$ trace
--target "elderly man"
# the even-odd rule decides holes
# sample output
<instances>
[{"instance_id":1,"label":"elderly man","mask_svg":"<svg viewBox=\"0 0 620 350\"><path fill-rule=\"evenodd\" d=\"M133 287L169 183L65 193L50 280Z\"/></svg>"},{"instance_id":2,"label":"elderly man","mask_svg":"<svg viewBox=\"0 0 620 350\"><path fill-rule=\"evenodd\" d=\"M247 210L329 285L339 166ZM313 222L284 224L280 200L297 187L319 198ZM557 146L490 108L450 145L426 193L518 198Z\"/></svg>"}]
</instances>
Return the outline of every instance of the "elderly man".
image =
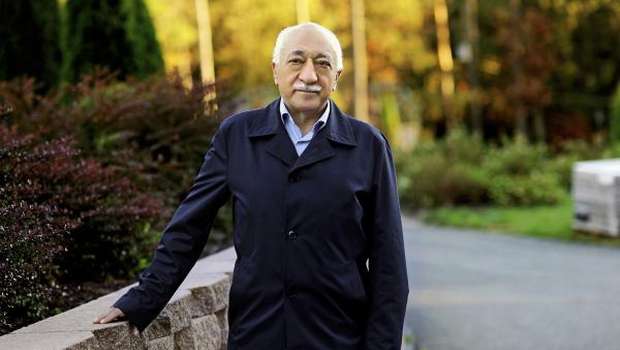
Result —
<instances>
[{"instance_id":1,"label":"elderly man","mask_svg":"<svg viewBox=\"0 0 620 350\"><path fill-rule=\"evenodd\" d=\"M140 276L139 284L119 299L108 313L94 322L103 323L124 317L139 330L143 330L160 312L195 263L206 241L217 210L232 196L234 215L234 245L237 254L229 297L229 349L400 349L405 310L409 291L395 172L390 146L382 133L375 128L344 114L329 97L334 90L343 68L341 47L335 35L324 27L313 23L306 23L284 29L278 36L273 53L273 77L281 96L264 108L239 113L224 120L216 133L189 194L182 202L164 231L151 264Z\"/></svg>"}]
</instances>

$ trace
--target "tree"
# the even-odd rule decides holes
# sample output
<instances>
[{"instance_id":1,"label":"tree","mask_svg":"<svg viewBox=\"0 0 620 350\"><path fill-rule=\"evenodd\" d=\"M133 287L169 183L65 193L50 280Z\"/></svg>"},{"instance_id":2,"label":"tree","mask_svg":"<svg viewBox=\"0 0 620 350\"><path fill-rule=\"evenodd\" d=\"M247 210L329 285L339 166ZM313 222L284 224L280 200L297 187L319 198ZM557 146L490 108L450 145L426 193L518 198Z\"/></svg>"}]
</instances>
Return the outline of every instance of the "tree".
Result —
<instances>
[{"instance_id":1,"label":"tree","mask_svg":"<svg viewBox=\"0 0 620 350\"><path fill-rule=\"evenodd\" d=\"M613 96L611 100L610 109L610 123L609 140L611 144L618 145L620 142L620 85L619 83Z\"/></svg>"},{"instance_id":2,"label":"tree","mask_svg":"<svg viewBox=\"0 0 620 350\"><path fill-rule=\"evenodd\" d=\"M496 124L513 124L510 128L514 133L526 138L530 136L541 142L545 140L545 130L543 116L544 109L550 105L552 101L551 77L557 61L557 53L553 43L554 38L549 16L539 8L534 6L523 6L520 0L511 0L508 9L499 7L495 10L496 18L493 37L496 51L495 59L498 65L498 73L486 82L486 87L488 95L489 111Z\"/></svg>"},{"instance_id":3,"label":"tree","mask_svg":"<svg viewBox=\"0 0 620 350\"><path fill-rule=\"evenodd\" d=\"M198 25L199 39L199 53L201 81L204 85L213 84L215 81L214 57L213 53L212 30L210 18L209 4L209 0L195 0L196 16L196 20ZM216 97L216 92L213 88L205 97L205 102L207 102L208 109L213 111L217 110ZM207 111L207 114L211 114L211 111Z\"/></svg>"},{"instance_id":4,"label":"tree","mask_svg":"<svg viewBox=\"0 0 620 350\"><path fill-rule=\"evenodd\" d=\"M164 65L160 47L156 37L154 26L147 8L142 0L125 0L121 2L122 6L122 12L126 15L125 30L133 52L132 73L142 78L154 73L158 73L163 71Z\"/></svg>"},{"instance_id":5,"label":"tree","mask_svg":"<svg viewBox=\"0 0 620 350\"><path fill-rule=\"evenodd\" d=\"M472 128L474 132L481 136L483 135L483 125L482 112L478 101L479 89L479 78L478 74L479 58L479 47L478 6L478 0L466 0L462 2L464 17L463 23L464 39L462 39L460 48L462 48L460 57L463 62L467 64L467 73L470 90L469 109L471 116Z\"/></svg>"},{"instance_id":6,"label":"tree","mask_svg":"<svg viewBox=\"0 0 620 350\"><path fill-rule=\"evenodd\" d=\"M366 32L366 15L364 5L364 0L351 0L353 48L354 78L354 96L355 116L360 119L365 121L369 121L368 110L368 64L367 57Z\"/></svg>"},{"instance_id":7,"label":"tree","mask_svg":"<svg viewBox=\"0 0 620 350\"><path fill-rule=\"evenodd\" d=\"M64 47L65 57L63 65L63 79L67 81L76 81L81 74L91 72L94 66L103 66L118 72L121 79L133 75L143 78L151 74L163 71L163 61L153 25L147 10L142 0L117 0L91 1L69 0L66 5L66 34L64 40Z\"/></svg>"},{"instance_id":8,"label":"tree","mask_svg":"<svg viewBox=\"0 0 620 350\"><path fill-rule=\"evenodd\" d=\"M611 5L605 5L585 14L579 19L579 23L572 34L572 41L574 49L574 61L578 70L581 74L575 82L576 88L584 92L609 98L613 93L620 78L620 48L618 44L620 40L620 11L615 11Z\"/></svg>"},{"instance_id":9,"label":"tree","mask_svg":"<svg viewBox=\"0 0 620 350\"><path fill-rule=\"evenodd\" d=\"M310 20L309 5L308 0L296 0L296 6L297 22L300 23L309 22Z\"/></svg>"},{"instance_id":10,"label":"tree","mask_svg":"<svg viewBox=\"0 0 620 350\"><path fill-rule=\"evenodd\" d=\"M41 83L43 88L49 88L57 83L60 64L60 50L58 45L59 31L59 14L56 0L24 0L20 1L6 0L0 0L0 80L7 80L24 75L36 78Z\"/></svg>"}]
</instances>

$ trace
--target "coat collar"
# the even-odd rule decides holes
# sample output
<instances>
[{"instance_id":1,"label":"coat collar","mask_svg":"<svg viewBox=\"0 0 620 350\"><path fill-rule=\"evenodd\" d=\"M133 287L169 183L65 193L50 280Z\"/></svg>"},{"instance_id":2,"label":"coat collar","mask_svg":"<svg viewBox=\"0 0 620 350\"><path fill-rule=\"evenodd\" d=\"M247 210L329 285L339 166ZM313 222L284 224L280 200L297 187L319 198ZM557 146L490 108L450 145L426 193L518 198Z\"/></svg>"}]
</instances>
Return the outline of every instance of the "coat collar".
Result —
<instances>
[{"instance_id":1,"label":"coat collar","mask_svg":"<svg viewBox=\"0 0 620 350\"><path fill-rule=\"evenodd\" d=\"M357 142L353 133L350 123L332 100L331 103L331 111L324 130L327 138L335 142L351 146L356 146ZM280 126L281 122L279 114L279 109L280 97L264 108L264 113L255 116L251 122L248 132L249 137L263 136L276 134L280 132Z\"/></svg>"},{"instance_id":2,"label":"coat collar","mask_svg":"<svg viewBox=\"0 0 620 350\"><path fill-rule=\"evenodd\" d=\"M333 101L327 124L314 136L304 152L298 156L281 120L279 113L279 98L263 109L264 113L260 113L254 116L249 124L248 137L252 138L276 135L266 140L266 151L289 166L288 173L290 174L298 169L332 157L336 154L333 142L354 148L357 144L350 122L337 107Z\"/></svg>"}]
</instances>

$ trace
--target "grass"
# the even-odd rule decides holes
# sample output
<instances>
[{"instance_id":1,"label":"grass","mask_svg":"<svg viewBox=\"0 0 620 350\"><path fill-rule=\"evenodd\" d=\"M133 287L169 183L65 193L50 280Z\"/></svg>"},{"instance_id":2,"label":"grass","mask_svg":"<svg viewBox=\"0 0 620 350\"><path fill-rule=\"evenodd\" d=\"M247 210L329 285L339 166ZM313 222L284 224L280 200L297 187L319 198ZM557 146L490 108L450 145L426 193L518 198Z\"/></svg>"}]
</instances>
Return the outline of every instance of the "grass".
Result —
<instances>
[{"instance_id":1,"label":"grass","mask_svg":"<svg viewBox=\"0 0 620 350\"><path fill-rule=\"evenodd\" d=\"M601 236L595 236L583 233L574 232L571 227L573 218L573 208L571 198L567 198L557 205L528 207L446 207L425 211L421 216L424 221L430 223L438 225L477 229L502 233L517 234L543 238L620 247L620 239Z\"/></svg>"}]
</instances>

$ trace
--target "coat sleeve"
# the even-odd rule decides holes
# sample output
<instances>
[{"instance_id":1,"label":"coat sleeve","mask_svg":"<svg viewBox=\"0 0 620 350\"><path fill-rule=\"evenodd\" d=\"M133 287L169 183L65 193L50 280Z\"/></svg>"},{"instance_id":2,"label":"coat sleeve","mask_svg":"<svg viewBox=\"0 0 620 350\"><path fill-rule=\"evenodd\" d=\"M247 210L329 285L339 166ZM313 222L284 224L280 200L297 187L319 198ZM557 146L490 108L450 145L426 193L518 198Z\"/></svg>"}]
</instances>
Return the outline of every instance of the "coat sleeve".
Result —
<instances>
[{"instance_id":1,"label":"coat sleeve","mask_svg":"<svg viewBox=\"0 0 620 350\"><path fill-rule=\"evenodd\" d=\"M381 133L382 145L374 171L372 206L370 221L370 245L369 264L370 286L370 301L369 315L366 332L365 350L396 350L401 348L403 326L409 290L404 247L400 209L394 164L390 147L383 134Z\"/></svg>"},{"instance_id":2,"label":"coat sleeve","mask_svg":"<svg viewBox=\"0 0 620 350\"><path fill-rule=\"evenodd\" d=\"M230 195L227 180L227 149L224 132L225 120L213 137L211 143L189 193L176 210L172 218L165 228L155 252L151 263L139 276L138 283L112 305L123 311L129 322L142 331L157 317L195 264L208 238L213 222L218 210L226 201Z\"/></svg>"}]
</instances>

